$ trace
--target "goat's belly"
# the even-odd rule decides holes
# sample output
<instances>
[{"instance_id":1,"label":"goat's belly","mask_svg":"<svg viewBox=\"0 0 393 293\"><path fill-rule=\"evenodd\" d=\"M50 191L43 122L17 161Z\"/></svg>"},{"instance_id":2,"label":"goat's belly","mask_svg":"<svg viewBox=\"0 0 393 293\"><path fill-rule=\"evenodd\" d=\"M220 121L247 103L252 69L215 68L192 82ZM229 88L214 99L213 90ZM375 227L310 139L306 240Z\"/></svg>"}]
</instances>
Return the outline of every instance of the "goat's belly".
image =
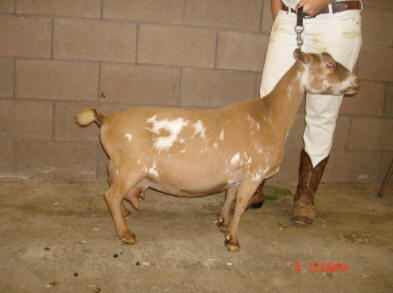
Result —
<instances>
[{"instance_id":1,"label":"goat's belly","mask_svg":"<svg viewBox=\"0 0 393 293\"><path fill-rule=\"evenodd\" d=\"M170 182L160 181L154 181L146 178L136 185L143 190L150 188L154 189L161 192L176 196L185 197L198 197L210 195L216 193L222 192L228 188L228 184L223 182L210 182L209 184L193 183L189 182L189 184L179 185L171 184Z\"/></svg>"}]
</instances>

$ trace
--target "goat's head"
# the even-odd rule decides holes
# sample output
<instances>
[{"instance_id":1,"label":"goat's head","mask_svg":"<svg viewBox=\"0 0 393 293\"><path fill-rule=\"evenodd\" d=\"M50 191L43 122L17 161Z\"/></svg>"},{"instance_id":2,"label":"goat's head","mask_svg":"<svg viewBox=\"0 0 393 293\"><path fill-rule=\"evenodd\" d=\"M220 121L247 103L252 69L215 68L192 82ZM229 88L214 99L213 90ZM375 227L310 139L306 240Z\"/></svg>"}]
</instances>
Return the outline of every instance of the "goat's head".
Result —
<instances>
[{"instance_id":1,"label":"goat's head","mask_svg":"<svg viewBox=\"0 0 393 293\"><path fill-rule=\"evenodd\" d=\"M350 95L355 94L359 90L360 86L357 76L348 70L341 64L333 59L330 54L326 53L318 54L310 54L302 52L299 48L294 51L294 56L298 63L302 76L303 85L306 91L310 93L317 94L342 95L343 94Z\"/></svg>"}]
</instances>

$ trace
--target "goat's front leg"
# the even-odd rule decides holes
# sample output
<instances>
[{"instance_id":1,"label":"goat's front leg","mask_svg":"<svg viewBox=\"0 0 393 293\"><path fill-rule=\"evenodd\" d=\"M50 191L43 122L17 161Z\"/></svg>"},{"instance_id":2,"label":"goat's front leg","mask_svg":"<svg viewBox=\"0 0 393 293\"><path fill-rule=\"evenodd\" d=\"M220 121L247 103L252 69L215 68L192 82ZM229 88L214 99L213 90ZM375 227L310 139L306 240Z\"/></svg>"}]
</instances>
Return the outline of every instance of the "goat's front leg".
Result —
<instances>
[{"instance_id":1,"label":"goat's front leg","mask_svg":"<svg viewBox=\"0 0 393 293\"><path fill-rule=\"evenodd\" d=\"M228 229L230 213L232 204L234 201L238 192L238 187L236 186L237 187L232 187L226 190L225 195L225 199L224 204L221 210L220 214L218 218L217 224L221 231L225 233L228 232Z\"/></svg>"},{"instance_id":2,"label":"goat's front leg","mask_svg":"<svg viewBox=\"0 0 393 293\"><path fill-rule=\"evenodd\" d=\"M249 178L245 178L240 185L238 194L237 194L235 210L230 224L228 228L228 232L225 236L225 244L230 251L239 251L240 247L237 234L238 232L238 228L240 220L244 213L249 203L249 201L257 188L260 182L254 182Z\"/></svg>"},{"instance_id":3,"label":"goat's front leg","mask_svg":"<svg viewBox=\"0 0 393 293\"><path fill-rule=\"evenodd\" d=\"M118 233L122 240L124 242L128 244L135 244L136 242L135 234L130 230L128 228L124 220L122 213L121 207L123 199L130 187L136 184L138 180L133 180L130 178L123 178L119 175L105 194L105 198L109 209L112 215L117 233Z\"/></svg>"}]
</instances>

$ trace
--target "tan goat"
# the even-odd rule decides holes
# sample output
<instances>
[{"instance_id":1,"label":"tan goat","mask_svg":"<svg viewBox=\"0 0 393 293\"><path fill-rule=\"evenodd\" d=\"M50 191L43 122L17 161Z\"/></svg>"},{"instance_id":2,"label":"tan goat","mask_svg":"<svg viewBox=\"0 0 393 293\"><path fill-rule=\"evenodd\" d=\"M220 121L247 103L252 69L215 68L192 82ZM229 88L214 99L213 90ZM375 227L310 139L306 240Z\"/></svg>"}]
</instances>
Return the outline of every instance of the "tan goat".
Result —
<instances>
[{"instance_id":1,"label":"tan goat","mask_svg":"<svg viewBox=\"0 0 393 293\"><path fill-rule=\"evenodd\" d=\"M225 201L218 219L218 225L225 234L225 244L229 250L236 251L240 249L237 234L239 222L254 192L263 180L277 173L283 157L285 139L293 122L305 92L328 94L353 94L358 90L359 84L356 76L334 60L329 54L306 54L297 49L293 52L296 62L282 78L271 93L265 97L231 105L221 109L207 110L198 110L171 108L137 107L112 115L100 115L93 109L86 109L77 115L76 120L81 125L87 125L95 121L101 128L100 136L103 147L110 158L109 167L110 187L104 195L113 218L117 232L125 243L132 244L136 243L135 234L128 229L123 217L128 212L122 204L123 199L130 201L134 207L139 208L139 199L148 187L177 196L196 197L226 191ZM230 222L231 203L236 200L234 214Z\"/></svg>"}]
</instances>

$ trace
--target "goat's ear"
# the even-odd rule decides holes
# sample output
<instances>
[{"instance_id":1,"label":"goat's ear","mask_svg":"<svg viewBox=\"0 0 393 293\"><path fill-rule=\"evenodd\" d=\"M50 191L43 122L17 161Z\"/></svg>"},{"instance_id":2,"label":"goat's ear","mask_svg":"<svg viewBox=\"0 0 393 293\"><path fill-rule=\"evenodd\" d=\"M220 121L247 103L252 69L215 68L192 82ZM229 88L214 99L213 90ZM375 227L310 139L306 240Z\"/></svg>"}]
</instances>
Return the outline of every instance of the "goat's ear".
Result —
<instances>
[{"instance_id":1,"label":"goat's ear","mask_svg":"<svg viewBox=\"0 0 393 293\"><path fill-rule=\"evenodd\" d=\"M300 50L302 49L296 48L294 51L294 58L304 64L308 64L309 63L309 59L307 55L307 54L304 53Z\"/></svg>"}]
</instances>

